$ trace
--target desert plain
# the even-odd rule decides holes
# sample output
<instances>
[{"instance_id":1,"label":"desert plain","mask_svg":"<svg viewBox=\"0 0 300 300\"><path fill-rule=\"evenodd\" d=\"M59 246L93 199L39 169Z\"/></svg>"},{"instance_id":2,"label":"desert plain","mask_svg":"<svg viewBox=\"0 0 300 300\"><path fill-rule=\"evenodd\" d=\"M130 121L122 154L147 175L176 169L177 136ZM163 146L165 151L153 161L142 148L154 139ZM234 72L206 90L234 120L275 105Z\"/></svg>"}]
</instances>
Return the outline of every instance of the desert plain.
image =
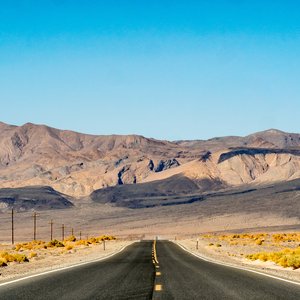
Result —
<instances>
[{"instance_id":1,"label":"desert plain","mask_svg":"<svg viewBox=\"0 0 300 300\"><path fill-rule=\"evenodd\" d=\"M83 258L92 260L114 253L130 243L145 239L166 239L174 241L191 251L214 260L277 274L284 277L299 280L298 232L300 232L300 135L287 133L274 129L242 137L227 137L193 141L162 141L136 136L92 136L29 123L19 127L0 123L0 251L24 255L29 262L5 262L0 270L0 281L41 270L50 265L54 268L80 262ZM116 237L115 241L109 241L104 252L102 242L81 245L69 244L105 235ZM19 243L31 243L35 238L42 246L31 251L17 248ZM45 246L51 241L51 226L53 222L52 238L67 244L58 249ZM290 237L277 241L272 241L275 234ZM36 235L34 236L34 214L36 214ZM65 241L72 235L77 241ZM12 228L14 236L14 245L12 245ZM14 214L12 224L12 209Z\"/></svg>"}]
</instances>

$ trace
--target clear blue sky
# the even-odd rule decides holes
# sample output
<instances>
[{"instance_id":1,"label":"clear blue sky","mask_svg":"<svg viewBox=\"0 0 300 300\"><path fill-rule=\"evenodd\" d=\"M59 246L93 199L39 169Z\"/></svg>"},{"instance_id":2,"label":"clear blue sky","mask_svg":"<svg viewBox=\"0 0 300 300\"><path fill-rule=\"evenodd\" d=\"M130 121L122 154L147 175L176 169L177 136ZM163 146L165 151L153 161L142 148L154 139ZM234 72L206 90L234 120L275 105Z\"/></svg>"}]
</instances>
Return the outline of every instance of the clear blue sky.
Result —
<instances>
[{"instance_id":1,"label":"clear blue sky","mask_svg":"<svg viewBox=\"0 0 300 300\"><path fill-rule=\"evenodd\" d=\"M273 128L300 133L300 1L277 0L196 1L138 0L102 1L76 0L30 1L2 0L0 9L0 121L18 125L28 122L44 124L59 128L99 134L123 134L134 133L162 139L200 139L226 135L245 135L255 131Z\"/></svg>"}]
</instances>

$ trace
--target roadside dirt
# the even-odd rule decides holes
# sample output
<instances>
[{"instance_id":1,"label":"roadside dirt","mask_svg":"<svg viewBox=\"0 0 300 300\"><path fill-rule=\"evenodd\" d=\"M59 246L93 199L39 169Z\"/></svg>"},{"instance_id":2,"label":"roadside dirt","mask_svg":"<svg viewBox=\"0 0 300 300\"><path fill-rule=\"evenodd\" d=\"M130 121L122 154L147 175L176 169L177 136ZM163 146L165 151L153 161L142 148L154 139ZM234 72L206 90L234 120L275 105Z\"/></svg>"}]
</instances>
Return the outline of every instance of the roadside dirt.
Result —
<instances>
[{"instance_id":1,"label":"roadside dirt","mask_svg":"<svg viewBox=\"0 0 300 300\"><path fill-rule=\"evenodd\" d=\"M5 267L0 267L0 282L3 282L18 278L56 269L65 267L80 263L96 260L110 255L117 252L132 242L133 241L105 241L105 251L103 246L103 242L99 244L93 244L86 246L82 245L69 250L66 248L40 249L32 251L30 250L26 250L17 253L25 254L28 257L30 257L30 253L35 252L37 256L29 258L29 262L20 263L12 262ZM16 251L12 249L11 245L0 244L0 251L6 251L10 253L16 253Z\"/></svg>"},{"instance_id":2,"label":"roadside dirt","mask_svg":"<svg viewBox=\"0 0 300 300\"><path fill-rule=\"evenodd\" d=\"M256 239L261 233L254 233L254 238L233 238L234 234L230 233L231 234L215 234L203 235L190 239L177 239L175 242L184 247L189 251L196 254L213 261L226 264L230 264L239 267L244 267L253 270L262 272L287 279L299 282L300 284L300 269L294 269L290 267L285 268L278 265L271 261L265 261L257 260L253 261L246 258L246 256L252 254L260 252L277 252L286 249L295 249L299 246L299 242L290 242L274 243L271 238L272 234L268 233L266 237L260 237L260 240L265 240L261 243ZM197 239L198 241L198 250L197 247Z\"/></svg>"}]
</instances>

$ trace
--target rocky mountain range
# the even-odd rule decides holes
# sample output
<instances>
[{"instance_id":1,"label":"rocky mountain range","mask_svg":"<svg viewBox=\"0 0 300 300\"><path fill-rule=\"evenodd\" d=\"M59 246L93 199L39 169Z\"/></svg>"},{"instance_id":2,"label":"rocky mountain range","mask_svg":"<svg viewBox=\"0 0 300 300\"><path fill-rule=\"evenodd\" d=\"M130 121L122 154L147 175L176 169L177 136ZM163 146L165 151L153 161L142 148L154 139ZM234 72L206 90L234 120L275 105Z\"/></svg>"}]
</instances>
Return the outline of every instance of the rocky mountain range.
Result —
<instances>
[{"instance_id":1,"label":"rocky mountain range","mask_svg":"<svg viewBox=\"0 0 300 300\"><path fill-rule=\"evenodd\" d=\"M103 192L111 194L107 188L125 186L129 184L144 184L150 192L157 184L163 188L165 194L195 192L203 192L247 185L259 185L296 179L300 178L300 134L288 133L273 129L257 133L244 137L229 136L207 140L181 141L163 141L136 135L112 135L108 136L83 134L29 123L22 126L16 126L0 123L0 188L16 188L28 186L49 186L61 193L74 197L85 197L100 190L102 198ZM187 185L191 190L186 190Z\"/></svg>"}]
</instances>

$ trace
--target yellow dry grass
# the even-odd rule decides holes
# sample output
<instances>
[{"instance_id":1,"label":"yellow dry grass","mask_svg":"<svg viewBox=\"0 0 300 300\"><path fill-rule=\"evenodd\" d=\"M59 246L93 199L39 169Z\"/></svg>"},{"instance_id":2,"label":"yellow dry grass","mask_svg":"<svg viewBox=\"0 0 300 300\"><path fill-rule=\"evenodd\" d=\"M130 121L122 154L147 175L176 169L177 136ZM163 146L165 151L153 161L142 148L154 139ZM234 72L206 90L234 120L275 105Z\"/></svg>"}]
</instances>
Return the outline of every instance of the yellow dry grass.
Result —
<instances>
[{"instance_id":1,"label":"yellow dry grass","mask_svg":"<svg viewBox=\"0 0 300 300\"><path fill-rule=\"evenodd\" d=\"M283 267L293 267L291 268L296 269L300 268L300 247L293 249L287 248L277 252L261 252L253 254L248 255L245 257L251 260L271 261Z\"/></svg>"},{"instance_id":2,"label":"yellow dry grass","mask_svg":"<svg viewBox=\"0 0 300 300\"><path fill-rule=\"evenodd\" d=\"M2 263L2 266L10 262L16 262L20 263L24 262L28 262L28 258L23 254L15 253L10 253L6 251L0 251L0 262L1 260L0 266Z\"/></svg>"},{"instance_id":3,"label":"yellow dry grass","mask_svg":"<svg viewBox=\"0 0 300 300\"><path fill-rule=\"evenodd\" d=\"M0 251L0 267L7 266L8 263L13 262L25 262L29 261L28 258L33 258L42 254L47 255L45 254L59 253L63 254L71 250L76 251L74 248L81 246L88 246L94 244L98 244L104 241L111 240L115 240L116 237L108 235L102 235L98 237L91 237L86 240L77 240L75 236L71 236L67 237L64 241L60 241L55 239L49 242L41 241L34 241L16 244L12 249L12 252L4 251ZM63 248L63 251L58 252L54 249L58 249ZM50 249L52 251L46 251ZM22 251L24 253L18 253Z\"/></svg>"},{"instance_id":4,"label":"yellow dry grass","mask_svg":"<svg viewBox=\"0 0 300 300\"><path fill-rule=\"evenodd\" d=\"M218 234L212 235L202 235L201 238L210 240L213 239L221 241L227 243L232 246L238 245L242 245L245 246L249 244L251 244L262 245L265 241L267 239L270 237L269 234L263 233L252 234L248 233L243 233L245 234L228 234L216 235Z\"/></svg>"}]
</instances>

